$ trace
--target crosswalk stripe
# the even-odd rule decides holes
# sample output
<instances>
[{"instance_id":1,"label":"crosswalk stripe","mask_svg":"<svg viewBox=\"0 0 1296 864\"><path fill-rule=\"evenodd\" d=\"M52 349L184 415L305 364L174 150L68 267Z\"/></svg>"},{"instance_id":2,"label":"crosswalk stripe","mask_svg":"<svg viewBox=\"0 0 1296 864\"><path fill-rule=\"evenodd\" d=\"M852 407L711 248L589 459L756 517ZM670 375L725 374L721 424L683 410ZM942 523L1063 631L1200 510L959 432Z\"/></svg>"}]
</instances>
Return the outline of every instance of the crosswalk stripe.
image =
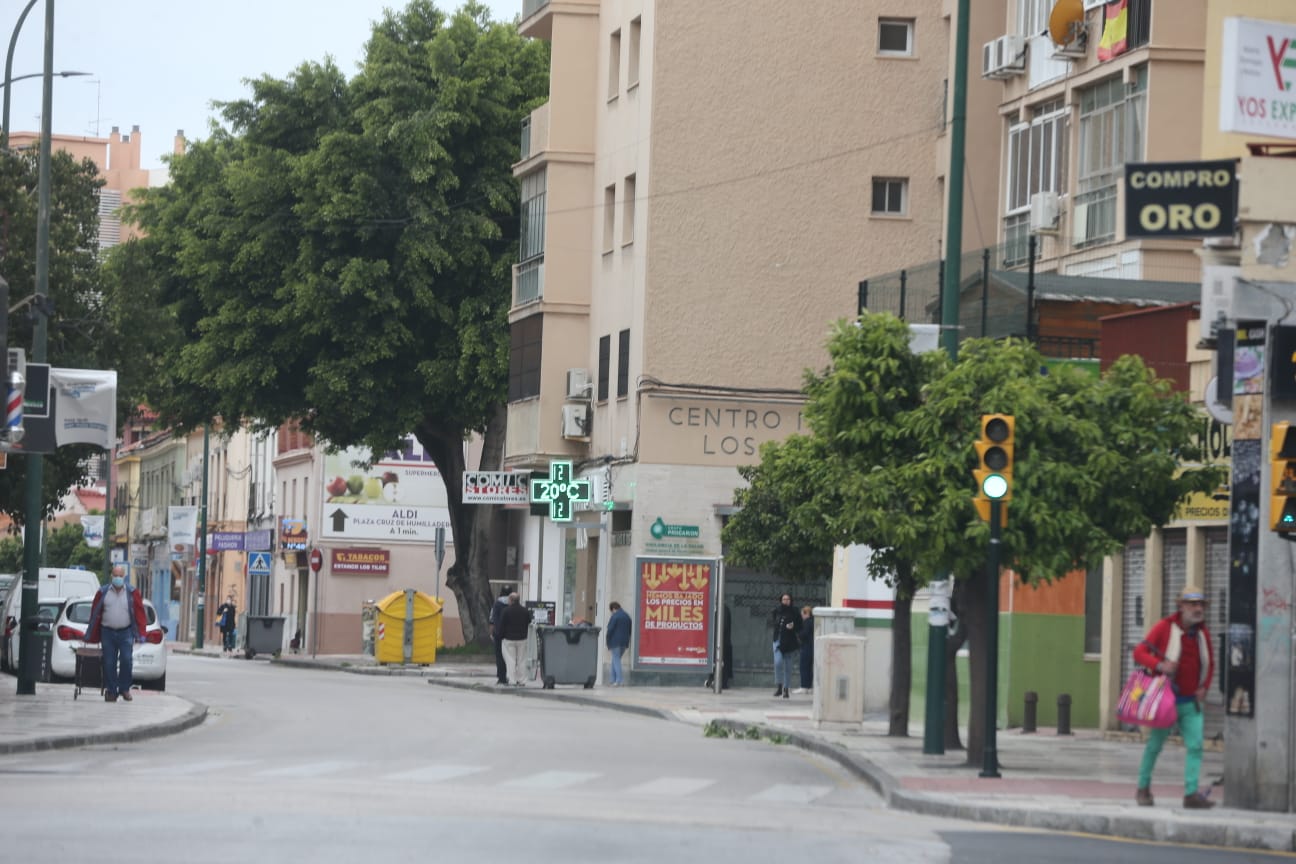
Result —
<instances>
[{"instance_id":1,"label":"crosswalk stripe","mask_svg":"<svg viewBox=\"0 0 1296 864\"><path fill-rule=\"evenodd\" d=\"M546 771L508 781L501 785L515 788L538 789L552 789L565 788L579 784L598 777L600 773L590 772Z\"/></svg>"},{"instance_id":2,"label":"crosswalk stripe","mask_svg":"<svg viewBox=\"0 0 1296 864\"><path fill-rule=\"evenodd\" d=\"M386 775L385 779L404 781L430 783L441 782L466 776L488 770L487 766L439 765L432 765L424 767L408 770Z\"/></svg>"},{"instance_id":3,"label":"crosswalk stripe","mask_svg":"<svg viewBox=\"0 0 1296 864\"><path fill-rule=\"evenodd\" d=\"M754 795L750 796L749 800L768 802L791 803L809 803L831 792L831 787L824 786L777 784L765 789Z\"/></svg>"},{"instance_id":4,"label":"crosswalk stripe","mask_svg":"<svg viewBox=\"0 0 1296 864\"><path fill-rule=\"evenodd\" d=\"M314 777L338 772L356 763L338 761L322 761L257 772L257 777L278 777L282 778L303 777Z\"/></svg>"},{"instance_id":5,"label":"crosswalk stripe","mask_svg":"<svg viewBox=\"0 0 1296 864\"><path fill-rule=\"evenodd\" d=\"M138 775L152 776L159 775L176 775L185 776L217 772L229 769L256 764L256 760L228 759L217 759L187 763L167 764L144 768L131 773Z\"/></svg>"},{"instance_id":6,"label":"crosswalk stripe","mask_svg":"<svg viewBox=\"0 0 1296 864\"><path fill-rule=\"evenodd\" d=\"M686 796L709 786L714 785L715 781L710 779L678 777L664 777L638 785L627 790L629 794L636 795L667 796Z\"/></svg>"}]
</instances>

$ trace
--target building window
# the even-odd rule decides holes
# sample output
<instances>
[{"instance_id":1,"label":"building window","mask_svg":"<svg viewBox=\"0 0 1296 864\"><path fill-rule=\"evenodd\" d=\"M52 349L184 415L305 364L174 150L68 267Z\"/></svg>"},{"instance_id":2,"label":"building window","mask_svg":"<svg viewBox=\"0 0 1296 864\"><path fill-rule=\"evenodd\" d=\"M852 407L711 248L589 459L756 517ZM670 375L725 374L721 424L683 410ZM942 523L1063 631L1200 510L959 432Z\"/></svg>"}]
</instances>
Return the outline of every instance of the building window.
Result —
<instances>
[{"instance_id":1,"label":"building window","mask_svg":"<svg viewBox=\"0 0 1296 864\"><path fill-rule=\"evenodd\" d=\"M617 397L624 397L628 395L630 342L630 331L627 329L619 331L618 348L617 389Z\"/></svg>"},{"instance_id":2,"label":"building window","mask_svg":"<svg viewBox=\"0 0 1296 864\"><path fill-rule=\"evenodd\" d=\"M872 182L872 212L876 215L907 215L907 178L874 178Z\"/></svg>"},{"instance_id":3,"label":"building window","mask_svg":"<svg viewBox=\"0 0 1296 864\"><path fill-rule=\"evenodd\" d=\"M1101 653L1102 616L1103 598L1103 575L1101 567L1091 568L1086 572L1085 591L1084 654L1096 655Z\"/></svg>"},{"instance_id":4,"label":"building window","mask_svg":"<svg viewBox=\"0 0 1296 864\"><path fill-rule=\"evenodd\" d=\"M627 61L628 65L627 74L627 91L637 86L639 82L640 68L641 24L641 17L636 17L630 23L628 54Z\"/></svg>"},{"instance_id":5,"label":"building window","mask_svg":"<svg viewBox=\"0 0 1296 864\"><path fill-rule=\"evenodd\" d=\"M1150 37L1150 16L1151 0L1129 0L1126 12L1128 24L1127 39L1127 45L1129 50L1149 44Z\"/></svg>"},{"instance_id":6,"label":"building window","mask_svg":"<svg viewBox=\"0 0 1296 864\"><path fill-rule=\"evenodd\" d=\"M543 298L546 173L543 169L521 178L521 194L519 256L514 304L519 306Z\"/></svg>"},{"instance_id":7,"label":"building window","mask_svg":"<svg viewBox=\"0 0 1296 864\"><path fill-rule=\"evenodd\" d=\"M606 335L599 338L597 381L597 400L603 402L607 400L609 395L610 365L610 335Z\"/></svg>"},{"instance_id":8,"label":"building window","mask_svg":"<svg viewBox=\"0 0 1296 864\"><path fill-rule=\"evenodd\" d=\"M615 206L615 183L606 187L604 193L604 203L603 214L604 218L603 235L603 252L608 253L614 250Z\"/></svg>"},{"instance_id":9,"label":"building window","mask_svg":"<svg viewBox=\"0 0 1296 864\"><path fill-rule=\"evenodd\" d=\"M619 91L619 80L621 49L621 30L612 31L610 39L608 77L608 90L607 97L609 101L617 98Z\"/></svg>"},{"instance_id":10,"label":"building window","mask_svg":"<svg viewBox=\"0 0 1296 864\"><path fill-rule=\"evenodd\" d=\"M1017 34L1026 37L1040 35L1048 29L1049 16L1055 0L1018 0L1017 13Z\"/></svg>"},{"instance_id":11,"label":"building window","mask_svg":"<svg viewBox=\"0 0 1296 864\"><path fill-rule=\"evenodd\" d=\"M1073 245L1080 246L1110 241L1116 234L1117 189L1124 164L1129 161L1141 161L1144 152L1146 107L1146 67L1134 67L1128 85L1116 76L1080 93L1077 193L1073 210Z\"/></svg>"},{"instance_id":12,"label":"building window","mask_svg":"<svg viewBox=\"0 0 1296 864\"><path fill-rule=\"evenodd\" d=\"M888 56L913 56L913 43L914 21L910 19L879 19L878 30L878 54Z\"/></svg>"},{"instance_id":13,"label":"building window","mask_svg":"<svg viewBox=\"0 0 1296 864\"><path fill-rule=\"evenodd\" d=\"M1040 106L1034 110L1032 120L1009 128L1005 228L1005 266L1013 266L1026 258L1026 239L1030 229L1029 218L1032 197L1043 192L1064 193L1067 187L1066 170L1068 159L1068 112L1059 99Z\"/></svg>"},{"instance_id":14,"label":"building window","mask_svg":"<svg viewBox=\"0 0 1296 864\"><path fill-rule=\"evenodd\" d=\"M508 401L517 401L539 395L543 328L543 315L536 314L515 323L510 327L510 351Z\"/></svg>"},{"instance_id":15,"label":"building window","mask_svg":"<svg viewBox=\"0 0 1296 864\"><path fill-rule=\"evenodd\" d=\"M621 245L628 245L634 242L636 196L636 175L626 176L624 183L623 195Z\"/></svg>"}]
</instances>

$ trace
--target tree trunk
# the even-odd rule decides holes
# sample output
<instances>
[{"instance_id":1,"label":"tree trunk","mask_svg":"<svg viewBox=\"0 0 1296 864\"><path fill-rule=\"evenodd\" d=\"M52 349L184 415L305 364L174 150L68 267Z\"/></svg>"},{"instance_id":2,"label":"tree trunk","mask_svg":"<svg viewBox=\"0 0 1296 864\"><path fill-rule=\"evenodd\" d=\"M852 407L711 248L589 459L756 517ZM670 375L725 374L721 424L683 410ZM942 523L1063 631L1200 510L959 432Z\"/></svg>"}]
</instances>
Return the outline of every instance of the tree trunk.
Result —
<instances>
[{"instance_id":1,"label":"tree trunk","mask_svg":"<svg viewBox=\"0 0 1296 864\"><path fill-rule=\"evenodd\" d=\"M985 737L985 714L987 695L987 636L989 611L986 607L988 589L986 572L981 571L974 573L965 583L965 601L961 620L967 623L967 637L970 649L970 712L968 728L967 762L971 766L981 767L983 761Z\"/></svg>"},{"instance_id":2,"label":"tree trunk","mask_svg":"<svg viewBox=\"0 0 1296 864\"><path fill-rule=\"evenodd\" d=\"M462 499L463 475L466 468L463 452L463 437L459 429L446 429L429 417L416 430L417 437L436 463L446 487L455 559L446 576L446 587L455 594L465 642L490 647L488 615L495 596L489 582L490 573L500 567L491 561L502 552L505 514L498 505L464 504ZM502 460L506 409L501 404L486 427L479 470L498 470Z\"/></svg>"},{"instance_id":3,"label":"tree trunk","mask_svg":"<svg viewBox=\"0 0 1296 864\"><path fill-rule=\"evenodd\" d=\"M912 599L915 588L911 565L904 565L898 569L895 591L894 615L892 626L892 646L889 737L908 737L909 716L912 681Z\"/></svg>"},{"instance_id":4,"label":"tree trunk","mask_svg":"<svg viewBox=\"0 0 1296 864\"><path fill-rule=\"evenodd\" d=\"M967 638L967 625L961 616L964 605L963 583L955 579L950 602L955 624L951 627L945 644L946 662L944 729L944 750L951 751L963 749L959 724L959 691L957 657Z\"/></svg>"}]
</instances>

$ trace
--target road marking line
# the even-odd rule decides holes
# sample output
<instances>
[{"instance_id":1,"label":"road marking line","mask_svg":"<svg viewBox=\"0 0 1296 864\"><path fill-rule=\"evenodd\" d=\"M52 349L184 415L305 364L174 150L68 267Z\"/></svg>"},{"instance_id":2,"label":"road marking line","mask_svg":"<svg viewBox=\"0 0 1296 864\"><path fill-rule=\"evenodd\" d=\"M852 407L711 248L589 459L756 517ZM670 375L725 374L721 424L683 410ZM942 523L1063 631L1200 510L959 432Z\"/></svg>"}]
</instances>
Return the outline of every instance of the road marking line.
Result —
<instances>
[{"instance_id":1,"label":"road marking line","mask_svg":"<svg viewBox=\"0 0 1296 864\"><path fill-rule=\"evenodd\" d=\"M323 761L258 772L255 776L262 777L281 777L285 778L300 777L312 777L335 773L355 764L351 762L335 761Z\"/></svg>"},{"instance_id":2,"label":"road marking line","mask_svg":"<svg viewBox=\"0 0 1296 864\"><path fill-rule=\"evenodd\" d=\"M255 764L257 760L227 759L221 759L169 765L160 765L131 772L135 775L179 775L184 776L221 771L231 768Z\"/></svg>"},{"instance_id":3,"label":"road marking line","mask_svg":"<svg viewBox=\"0 0 1296 864\"><path fill-rule=\"evenodd\" d=\"M676 777L663 777L631 788L627 790L629 794L658 796L686 796L712 785L717 781L711 779Z\"/></svg>"},{"instance_id":4,"label":"road marking line","mask_svg":"<svg viewBox=\"0 0 1296 864\"><path fill-rule=\"evenodd\" d=\"M488 770L488 766L436 765L384 775L384 779L413 782L434 783L441 782L466 776Z\"/></svg>"},{"instance_id":5,"label":"road marking line","mask_svg":"<svg viewBox=\"0 0 1296 864\"><path fill-rule=\"evenodd\" d=\"M546 771L505 782L501 785L513 788L540 789L555 789L573 786L601 776L598 772L588 772Z\"/></svg>"},{"instance_id":6,"label":"road marking line","mask_svg":"<svg viewBox=\"0 0 1296 864\"><path fill-rule=\"evenodd\" d=\"M769 802L796 803L809 803L831 792L831 787L824 786L776 784L754 795L750 796L749 800Z\"/></svg>"}]
</instances>

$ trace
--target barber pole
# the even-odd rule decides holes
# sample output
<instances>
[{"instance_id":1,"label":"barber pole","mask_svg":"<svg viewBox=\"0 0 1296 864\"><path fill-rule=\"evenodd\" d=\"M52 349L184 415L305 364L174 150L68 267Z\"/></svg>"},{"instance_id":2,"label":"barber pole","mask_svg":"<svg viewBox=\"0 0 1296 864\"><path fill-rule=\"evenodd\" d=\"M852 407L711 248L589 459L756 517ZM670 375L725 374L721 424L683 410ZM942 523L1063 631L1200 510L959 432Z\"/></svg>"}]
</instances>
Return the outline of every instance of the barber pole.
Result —
<instances>
[{"instance_id":1,"label":"barber pole","mask_svg":"<svg viewBox=\"0 0 1296 864\"><path fill-rule=\"evenodd\" d=\"M24 431L23 426L23 401L25 386L25 381L20 373L16 372L11 373L8 392L5 429L7 440L14 442L21 440Z\"/></svg>"}]
</instances>

